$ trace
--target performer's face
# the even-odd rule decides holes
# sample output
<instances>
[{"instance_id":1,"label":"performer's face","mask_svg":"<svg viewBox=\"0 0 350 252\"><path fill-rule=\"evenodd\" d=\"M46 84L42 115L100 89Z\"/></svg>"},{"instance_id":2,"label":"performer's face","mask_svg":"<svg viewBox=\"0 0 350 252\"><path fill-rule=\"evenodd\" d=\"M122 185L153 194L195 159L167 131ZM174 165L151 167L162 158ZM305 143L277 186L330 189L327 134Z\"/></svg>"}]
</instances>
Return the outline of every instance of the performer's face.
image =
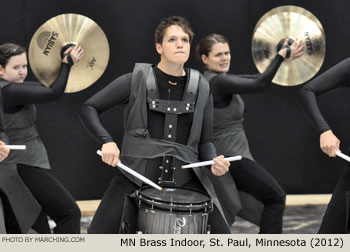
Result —
<instances>
[{"instance_id":1,"label":"performer's face","mask_svg":"<svg viewBox=\"0 0 350 252\"><path fill-rule=\"evenodd\" d=\"M10 57L10 58L7 64L4 69L1 65L0 68L0 77L9 82L14 83L23 83L27 75L27 60L26 53L22 53L22 54Z\"/></svg>"},{"instance_id":2,"label":"performer's face","mask_svg":"<svg viewBox=\"0 0 350 252\"><path fill-rule=\"evenodd\" d=\"M168 63L183 64L188 60L190 51L190 41L189 36L181 27L176 25L173 25L168 27L165 33L162 43L156 43L156 47L157 51L161 56L161 61L167 61Z\"/></svg>"},{"instance_id":3,"label":"performer's face","mask_svg":"<svg viewBox=\"0 0 350 252\"><path fill-rule=\"evenodd\" d=\"M225 73L229 71L231 57L229 45L226 43L216 43L212 46L211 50L207 56L203 54L201 58L202 58L203 63L206 65L207 69L212 70L216 72Z\"/></svg>"}]
</instances>

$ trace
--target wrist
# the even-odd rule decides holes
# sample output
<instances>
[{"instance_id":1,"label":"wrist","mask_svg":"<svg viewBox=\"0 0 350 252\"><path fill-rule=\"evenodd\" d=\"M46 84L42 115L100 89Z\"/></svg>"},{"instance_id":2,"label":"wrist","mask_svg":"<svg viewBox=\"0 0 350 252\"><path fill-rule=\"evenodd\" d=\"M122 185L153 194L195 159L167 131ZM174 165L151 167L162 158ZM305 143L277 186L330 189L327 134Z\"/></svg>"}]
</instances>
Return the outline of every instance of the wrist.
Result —
<instances>
[{"instance_id":1,"label":"wrist","mask_svg":"<svg viewBox=\"0 0 350 252\"><path fill-rule=\"evenodd\" d=\"M70 53L66 54L65 53L63 60L63 62L69 65L69 66L73 66L74 64L74 62L70 54Z\"/></svg>"},{"instance_id":2,"label":"wrist","mask_svg":"<svg viewBox=\"0 0 350 252\"><path fill-rule=\"evenodd\" d=\"M291 55L291 49L290 45L283 45L281 51L280 49L280 53L282 50L282 53L285 55L281 55L286 59L288 59Z\"/></svg>"},{"instance_id":3,"label":"wrist","mask_svg":"<svg viewBox=\"0 0 350 252\"><path fill-rule=\"evenodd\" d=\"M324 134L326 134L333 133L331 129L326 129L321 131L320 132L320 136Z\"/></svg>"}]
</instances>

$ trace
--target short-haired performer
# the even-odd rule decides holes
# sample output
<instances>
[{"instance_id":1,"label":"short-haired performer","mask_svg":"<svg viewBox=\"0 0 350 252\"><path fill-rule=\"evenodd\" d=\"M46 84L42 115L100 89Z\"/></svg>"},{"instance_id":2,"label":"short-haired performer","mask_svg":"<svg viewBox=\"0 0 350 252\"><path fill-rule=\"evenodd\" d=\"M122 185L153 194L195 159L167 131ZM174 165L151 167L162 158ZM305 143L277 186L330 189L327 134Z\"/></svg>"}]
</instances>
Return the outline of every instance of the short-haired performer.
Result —
<instances>
[{"instance_id":1,"label":"short-haired performer","mask_svg":"<svg viewBox=\"0 0 350 252\"><path fill-rule=\"evenodd\" d=\"M212 112L213 106L208 83L198 71L184 68L184 64L188 60L193 33L185 18L173 16L161 21L155 33L156 50L160 56L160 62L156 64L136 64L133 72L123 75L116 79L105 88L91 98L82 106L80 116L87 129L101 145L102 155L102 161L114 167L120 160L125 164L155 182L162 176L161 166L176 167L173 171L176 186L181 186L195 188L209 193L215 200L215 193L212 186L205 173L207 168L194 169L181 169L181 164L214 159L215 164L211 166L211 173L218 176L225 174L230 164L221 156L217 156L216 150L212 142ZM139 189L141 185L138 180L117 170L116 174L104 195L88 231L90 233L118 233L120 229L125 195ZM124 123L125 129L121 156L118 146L100 122L99 115L113 106L126 103ZM208 218L212 233L230 233L230 229L218 209L218 203ZM115 115L116 120L121 120L120 115Z\"/></svg>"}]
</instances>

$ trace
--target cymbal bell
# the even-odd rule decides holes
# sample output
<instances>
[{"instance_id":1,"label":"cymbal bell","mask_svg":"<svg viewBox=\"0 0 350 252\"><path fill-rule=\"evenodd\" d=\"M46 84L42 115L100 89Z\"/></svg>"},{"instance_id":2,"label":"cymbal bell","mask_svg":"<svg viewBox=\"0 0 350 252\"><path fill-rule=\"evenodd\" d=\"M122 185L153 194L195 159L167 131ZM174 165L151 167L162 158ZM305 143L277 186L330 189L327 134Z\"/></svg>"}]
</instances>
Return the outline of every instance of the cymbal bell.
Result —
<instances>
[{"instance_id":1,"label":"cymbal bell","mask_svg":"<svg viewBox=\"0 0 350 252\"><path fill-rule=\"evenodd\" d=\"M78 92L88 87L98 80L105 70L107 66L109 58L109 46L107 38L101 28L92 20L86 16L70 13L56 16L47 21L37 29L30 42L28 55L29 59L29 63L34 74L40 82L49 87L57 77L59 73L62 61L61 55L61 51L70 46L78 44L82 46L84 50L84 56L81 61L73 65L70 72L67 85L65 92L68 93Z\"/></svg>"},{"instance_id":2,"label":"cymbal bell","mask_svg":"<svg viewBox=\"0 0 350 252\"><path fill-rule=\"evenodd\" d=\"M264 72L272 62L278 52L278 44L286 38L296 39L300 39L304 45L304 53L301 57L294 59L285 59L279 68L272 82L284 86L293 86L302 84L309 80L318 72L324 62L326 41L324 30L319 20L310 12L303 8L296 6L288 5L278 7L271 10L261 17L254 29L252 43L252 52L253 60L260 73Z\"/></svg>"}]
</instances>

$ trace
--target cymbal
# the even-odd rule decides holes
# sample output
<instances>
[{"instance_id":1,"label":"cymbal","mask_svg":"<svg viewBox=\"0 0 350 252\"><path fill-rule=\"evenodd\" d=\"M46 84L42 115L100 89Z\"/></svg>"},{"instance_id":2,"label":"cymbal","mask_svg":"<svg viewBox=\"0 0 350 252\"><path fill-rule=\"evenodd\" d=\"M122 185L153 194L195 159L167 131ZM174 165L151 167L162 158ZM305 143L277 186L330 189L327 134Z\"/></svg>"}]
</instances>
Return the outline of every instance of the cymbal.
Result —
<instances>
[{"instance_id":1,"label":"cymbal","mask_svg":"<svg viewBox=\"0 0 350 252\"><path fill-rule=\"evenodd\" d=\"M86 16L70 13L56 16L47 21L37 29L31 40L28 53L30 66L34 74L40 82L49 87L57 77L60 70L62 60L61 55L69 46L77 44L81 45L84 50L84 56L81 61L73 65L70 72L67 85L65 92L68 93L78 92L88 87L98 80L105 70L107 66L109 58L109 46L107 38L101 28L92 20Z\"/></svg>"},{"instance_id":2,"label":"cymbal","mask_svg":"<svg viewBox=\"0 0 350 252\"><path fill-rule=\"evenodd\" d=\"M318 72L322 65L324 60L326 43L325 34L322 26L318 19L310 12L303 8L296 6L289 5L277 7L271 10L261 17L256 25L253 33L252 48L252 52L253 60L260 73L264 72L272 62L278 51L277 46L284 38L300 39L304 45L304 53L301 57L294 59L285 59L279 68L272 82L284 86L293 86L302 84L309 80Z\"/></svg>"}]
</instances>

